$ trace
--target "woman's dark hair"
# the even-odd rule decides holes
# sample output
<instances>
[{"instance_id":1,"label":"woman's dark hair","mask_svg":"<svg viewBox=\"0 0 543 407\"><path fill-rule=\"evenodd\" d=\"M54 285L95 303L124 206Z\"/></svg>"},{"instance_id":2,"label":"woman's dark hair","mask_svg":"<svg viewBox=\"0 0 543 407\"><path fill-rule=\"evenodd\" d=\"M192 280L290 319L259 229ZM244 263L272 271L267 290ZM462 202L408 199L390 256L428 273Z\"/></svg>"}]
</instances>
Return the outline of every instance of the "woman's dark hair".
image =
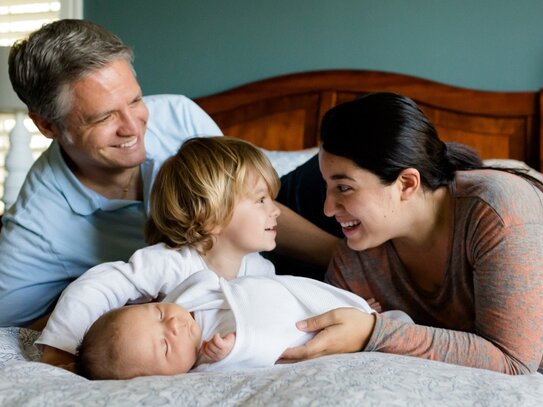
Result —
<instances>
[{"instance_id":1,"label":"woman's dark hair","mask_svg":"<svg viewBox=\"0 0 543 407\"><path fill-rule=\"evenodd\" d=\"M454 177L455 171L482 168L483 164L476 152L467 146L456 143L445 143L440 140L434 127L430 121L411 99L397 94L389 93L372 93L355 100L338 105L327 112L323 119L321 129L322 148L329 153L349 159L362 168L371 172L380 178L384 184L389 184L396 180L400 173L407 168L416 168L420 173L422 185L427 189L434 190L441 186L450 184Z\"/></svg>"}]
</instances>

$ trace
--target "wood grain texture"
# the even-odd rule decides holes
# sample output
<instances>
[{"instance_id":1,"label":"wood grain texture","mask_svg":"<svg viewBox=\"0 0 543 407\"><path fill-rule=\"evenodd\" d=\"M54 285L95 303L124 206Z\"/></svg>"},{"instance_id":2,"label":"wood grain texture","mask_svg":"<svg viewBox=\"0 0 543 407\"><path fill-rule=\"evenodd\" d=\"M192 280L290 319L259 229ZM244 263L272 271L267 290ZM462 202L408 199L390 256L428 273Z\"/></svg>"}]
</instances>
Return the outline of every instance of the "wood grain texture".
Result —
<instances>
[{"instance_id":1,"label":"wood grain texture","mask_svg":"<svg viewBox=\"0 0 543 407\"><path fill-rule=\"evenodd\" d=\"M318 145L320 120L327 110L338 104L371 92L395 92L409 97L416 101L433 122L443 140L462 142L475 148L483 158L509 158L523 161L534 168L540 170L543 151L541 136L543 130L540 118L542 114L541 92L498 92L474 90L447 85L407 75L384 72L361 70L330 70L296 73L258 81L216 94L196 99L197 103L210 114L225 134L245 139L268 149L294 150Z\"/></svg>"}]
</instances>

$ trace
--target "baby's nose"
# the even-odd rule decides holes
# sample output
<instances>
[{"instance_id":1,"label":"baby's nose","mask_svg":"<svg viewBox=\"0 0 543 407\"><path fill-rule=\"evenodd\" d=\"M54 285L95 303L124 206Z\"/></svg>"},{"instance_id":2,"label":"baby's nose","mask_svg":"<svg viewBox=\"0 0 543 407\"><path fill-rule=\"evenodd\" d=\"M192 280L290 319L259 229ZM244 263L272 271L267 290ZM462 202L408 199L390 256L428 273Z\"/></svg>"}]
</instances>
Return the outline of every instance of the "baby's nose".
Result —
<instances>
[{"instance_id":1,"label":"baby's nose","mask_svg":"<svg viewBox=\"0 0 543 407\"><path fill-rule=\"evenodd\" d=\"M169 328L173 335L178 335L179 331L179 324L177 318L173 317L172 317L168 320L168 324Z\"/></svg>"}]
</instances>

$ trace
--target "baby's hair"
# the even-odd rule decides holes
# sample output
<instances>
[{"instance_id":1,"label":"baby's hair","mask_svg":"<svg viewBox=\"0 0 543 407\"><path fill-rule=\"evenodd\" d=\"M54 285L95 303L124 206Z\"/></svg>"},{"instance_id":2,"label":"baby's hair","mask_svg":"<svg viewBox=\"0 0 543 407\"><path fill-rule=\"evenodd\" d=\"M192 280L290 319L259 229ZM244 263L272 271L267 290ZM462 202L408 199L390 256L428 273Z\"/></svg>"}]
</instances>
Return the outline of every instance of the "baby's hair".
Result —
<instances>
[{"instance_id":1,"label":"baby's hair","mask_svg":"<svg viewBox=\"0 0 543 407\"><path fill-rule=\"evenodd\" d=\"M118 322L123 308L117 308L106 313L95 322L87 332L84 337L76 352L76 372L82 376L92 380L123 379L120 377L121 359L122 350L118 347L120 328Z\"/></svg>"},{"instance_id":2,"label":"baby's hair","mask_svg":"<svg viewBox=\"0 0 543 407\"><path fill-rule=\"evenodd\" d=\"M151 194L150 215L145 227L146 240L149 245L163 242L172 247L190 246L203 255L213 247L213 237L211 232L214 228L226 226L232 217L236 201L250 190L249 180L256 175L262 177L267 185L270 196L274 199L278 193L280 182L276 172L268 159L257 147L243 140L223 136L192 138L184 142L176 155L166 160L157 175Z\"/></svg>"}]
</instances>

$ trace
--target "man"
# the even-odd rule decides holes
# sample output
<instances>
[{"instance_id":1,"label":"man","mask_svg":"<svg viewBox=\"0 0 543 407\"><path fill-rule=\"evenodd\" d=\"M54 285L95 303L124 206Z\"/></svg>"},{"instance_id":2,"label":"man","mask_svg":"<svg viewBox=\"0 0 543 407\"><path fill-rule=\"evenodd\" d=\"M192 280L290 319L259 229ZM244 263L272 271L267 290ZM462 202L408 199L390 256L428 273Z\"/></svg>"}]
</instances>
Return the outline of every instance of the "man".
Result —
<instances>
[{"instance_id":1,"label":"man","mask_svg":"<svg viewBox=\"0 0 543 407\"><path fill-rule=\"evenodd\" d=\"M43 27L12 47L9 60L10 79L16 92L28 108L30 116L43 135L54 140L51 146L34 164L21 190L18 200L4 216L0 240L0 326L11 325L41 327L63 289L73 280L89 268L105 261L126 260L135 250L144 246L143 231L150 191L156 172L163 161L177 150L183 139L194 136L220 134L220 130L204 111L188 99L181 96L143 98L132 65L132 51L117 37L100 26L81 20L60 20ZM300 256L325 265L337 240L282 206L278 243L285 253Z\"/></svg>"}]
</instances>

